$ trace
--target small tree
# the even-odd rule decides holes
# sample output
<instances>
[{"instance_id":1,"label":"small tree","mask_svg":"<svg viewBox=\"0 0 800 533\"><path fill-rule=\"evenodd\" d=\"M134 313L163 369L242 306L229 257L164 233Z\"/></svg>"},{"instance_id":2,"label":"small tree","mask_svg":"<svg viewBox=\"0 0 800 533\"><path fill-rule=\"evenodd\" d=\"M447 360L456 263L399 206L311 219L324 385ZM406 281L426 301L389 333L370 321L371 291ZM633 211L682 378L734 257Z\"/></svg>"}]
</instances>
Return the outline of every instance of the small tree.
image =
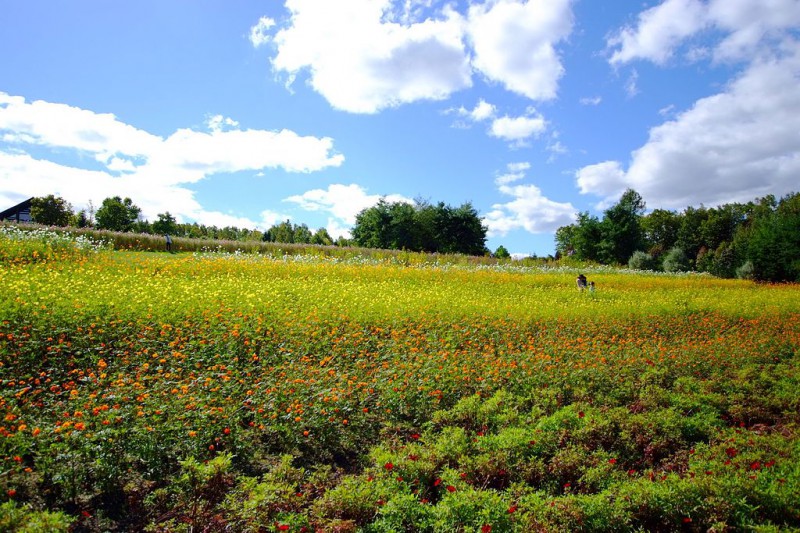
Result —
<instances>
[{"instance_id":1,"label":"small tree","mask_svg":"<svg viewBox=\"0 0 800 533\"><path fill-rule=\"evenodd\" d=\"M123 199L118 196L104 199L101 206L97 211L95 216L96 220L97 228L115 231L130 231L141 213L141 209L134 204L130 198Z\"/></svg>"},{"instance_id":2,"label":"small tree","mask_svg":"<svg viewBox=\"0 0 800 533\"><path fill-rule=\"evenodd\" d=\"M31 217L34 222L45 225L56 226L67 226L70 224L73 214L71 205L65 199L51 195L43 197L36 197L31 200Z\"/></svg>"},{"instance_id":3,"label":"small tree","mask_svg":"<svg viewBox=\"0 0 800 533\"><path fill-rule=\"evenodd\" d=\"M152 223L152 228L154 233L163 235L168 234L175 235L178 228L176 218L168 212L158 214L158 219Z\"/></svg>"},{"instance_id":4,"label":"small tree","mask_svg":"<svg viewBox=\"0 0 800 533\"><path fill-rule=\"evenodd\" d=\"M685 254L681 248L674 247L665 254L662 266L665 272L685 272L690 269L688 260Z\"/></svg>"},{"instance_id":5,"label":"small tree","mask_svg":"<svg viewBox=\"0 0 800 533\"><path fill-rule=\"evenodd\" d=\"M655 266L654 258L649 254L643 251L637 250L633 254L628 261L628 268L636 270L653 270Z\"/></svg>"},{"instance_id":6,"label":"small tree","mask_svg":"<svg viewBox=\"0 0 800 533\"><path fill-rule=\"evenodd\" d=\"M511 257L510 253L509 252L503 245L499 245L494 254L495 257L499 259L506 259Z\"/></svg>"}]
</instances>

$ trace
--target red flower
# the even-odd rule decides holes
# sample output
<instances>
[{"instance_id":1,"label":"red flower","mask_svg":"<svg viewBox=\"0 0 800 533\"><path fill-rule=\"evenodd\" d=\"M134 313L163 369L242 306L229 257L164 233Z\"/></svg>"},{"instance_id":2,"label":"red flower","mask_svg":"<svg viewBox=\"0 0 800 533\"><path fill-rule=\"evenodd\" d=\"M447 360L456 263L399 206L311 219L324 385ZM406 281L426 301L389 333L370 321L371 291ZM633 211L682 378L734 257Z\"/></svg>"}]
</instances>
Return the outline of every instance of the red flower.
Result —
<instances>
[{"instance_id":1,"label":"red flower","mask_svg":"<svg viewBox=\"0 0 800 533\"><path fill-rule=\"evenodd\" d=\"M392 462L387 462L386 464L385 462L384 468L387 470L391 470L395 467L394 466Z\"/></svg>"},{"instance_id":2,"label":"red flower","mask_svg":"<svg viewBox=\"0 0 800 533\"><path fill-rule=\"evenodd\" d=\"M612 465L616 464L617 460L614 458L608 460L608 463Z\"/></svg>"},{"instance_id":3,"label":"red flower","mask_svg":"<svg viewBox=\"0 0 800 533\"><path fill-rule=\"evenodd\" d=\"M738 452L737 451L735 448L731 447L730 447L725 450L725 452L728 457L732 458L736 456Z\"/></svg>"},{"instance_id":4,"label":"red flower","mask_svg":"<svg viewBox=\"0 0 800 533\"><path fill-rule=\"evenodd\" d=\"M755 461L751 463L750 468L752 470L756 470L760 469L761 465L762 464L758 461Z\"/></svg>"},{"instance_id":5,"label":"red flower","mask_svg":"<svg viewBox=\"0 0 800 533\"><path fill-rule=\"evenodd\" d=\"M439 486L441 484L442 480L438 478L434 481L434 486Z\"/></svg>"},{"instance_id":6,"label":"red flower","mask_svg":"<svg viewBox=\"0 0 800 533\"><path fill-rule=\"evenodd\" d=\"M411 435L412 440L413 439L416 440L420 438L420 435L417 433L415 433Z\"/></svg>"},{"instance_id":7,"label":"red flower","mask_svg":"<svg viewBox=\"0 0 800 533\"><path fill-rule=\"evenodd\" d=\"M583 411L581 411L578 413L578 417L580 418L584 418L585 414Z\"/></svg>"},{"instance_id":8,"label":"red flower","mask_svg":"<svg viewBox=\"0 0 800 533\"><path fill-rule=\"evenodd\" d=\"M691 523L692 521L693 520L689 517L684 517L682 521L684 522L682 523Z\"/></svg>"},{"instance_id":9,"label":"red flower","mask_svg":"<svg viewBox=\"0 0 800 533\"><path fill-rule=\"evenodd\" d=\"M507 512L510 514L513 514L517 509L517 505L512 505L508 508Z\"/></svg>"},{"instance_id":10,"label":"red flower","mask_svg":"<svg viewBox=\"0 0 800 533\"><path fill-rule=\"evenodd\" d=\"M280 531L288 531L290 528L290 526L286 524L280 524L277 526L277 530Z\"/></svg>"},{"instance_id":11,"label":"red flower","mask_svg":"<svg viewBox=\"0 0 800 533\"><path fill-rule=\"evenodd\" d=\"M456 488L454 486L450 485L449 485L445 488L451 493L456 491Z\"/></svg>"},{"instance_id":12,"label":"red flower","mask_svg":"<svg viewBox=\"0 0 800 533\"><path fill-rule=\"evenodd\" d=\"M492 526L488 524L484 524L481 528L481 532L484 533L490 533L492 529Z\"/></svg>"}]
</instances>

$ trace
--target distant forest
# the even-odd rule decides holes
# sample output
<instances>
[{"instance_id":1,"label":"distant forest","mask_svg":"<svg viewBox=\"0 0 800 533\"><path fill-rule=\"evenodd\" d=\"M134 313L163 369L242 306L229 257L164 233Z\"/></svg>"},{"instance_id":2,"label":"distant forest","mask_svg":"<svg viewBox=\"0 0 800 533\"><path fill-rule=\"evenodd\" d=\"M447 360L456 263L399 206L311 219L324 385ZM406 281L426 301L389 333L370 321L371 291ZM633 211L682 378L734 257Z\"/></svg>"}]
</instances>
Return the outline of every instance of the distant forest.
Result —
<instances>
[{"instance_id":1,"label":"distant forest","mask_svg":"<svg viewBox=\"0 0 800 533\"><path fill-rule=\"evenodd\" d=\"M792 193L778 200L772 194L747 203L733 203L711 208L689 206L681 212L657 209L645 215L645 202L636 191L629 189L623 194L618 203L606 210L601 219L586 212L578 213L576 223L558 228L555 235L557 256L570 256L581 261L592 261L604 264L625 264L634 269L662 270L670 272L690 271L707 272L722 278L738 277L766 281L800 281L800 193Z\"/></svg>"},{"instance_id":2,"label":"distant forest","mask_svg":"<svg viewBox=\"0 0 800 533\"><path fill-rule=\"evenodd\" d=\"M646 203L636 191L629 189L623 193L619 201L598 217L585 212L578 213L575 223L558 228L555 235L555 257L611 265L625 265L635 269L673 272L698 271L726 278L736 277L766 281L800 281L800 193L792 193L780 199L770 195L745 203L732 203L714 207L688 207L680 212L658 209L645 214ZM469 202L455 208L441 202L434 204L419 201L415 204L382 202L359 213L350 238L333 239L324 227L313 231L305 224L294 224L288 220L274 225L264 232L248 229L180 223L169 212L161 213L153 223L142 218L140 209L129 198L107 197L99 208L75 212L64 199L51 195L32 199L31 216L36 223L59 226L93 227L115 231L162 234L191 238L346 246L474 255L486 255L491 252L485 246L487 230L474 207ZM508 251L501 245L493 254L498 257L508 257Z\"/></svg>"}]
</instances>

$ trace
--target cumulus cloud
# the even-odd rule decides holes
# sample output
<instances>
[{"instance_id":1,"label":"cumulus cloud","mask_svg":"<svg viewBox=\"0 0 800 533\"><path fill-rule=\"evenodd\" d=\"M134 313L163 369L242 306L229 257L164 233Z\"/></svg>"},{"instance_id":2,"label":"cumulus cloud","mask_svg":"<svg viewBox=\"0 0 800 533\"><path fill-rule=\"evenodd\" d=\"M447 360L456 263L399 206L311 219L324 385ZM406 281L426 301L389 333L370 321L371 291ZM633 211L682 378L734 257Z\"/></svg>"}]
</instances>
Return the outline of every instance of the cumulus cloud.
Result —
<instances>
[{"instance_id":1,"label":"cumulus cloud","mask_svg":"<svg viewBox=\"0 0 800 533\"><path fill-rule=\"evenodd\" d=\"M293 78L306 69L310 74L309 84L335 108L356 113L373 113L385 108L424 99L434 100L446 98L453 92L471 85L469 62L462 39L462 23L459 14L449 10L442 11L439 18L407 23L392 22L386 15L391 13L391 0L349 0L345 2L332 2L325 0L288 0L286 6L290 12L290 24L276 33L273 38L278 50L272 61L273 68Z\"/></svg>"},{"instance_id":2,"label":"cumulus cloud","mask_svg":"<svg viewBox=\"0 0 800 533\"><path fill-rule=\"evenodd\" d=\"M404 202L414 204L413 200L397 194L383 195L368 194L364 188L356 184L345 185L339 184L332 184L326 189L318 189L310 190L300 195L291 196L283 201L295 203L302 208L309 211L319 211L328 213L333 216L337 224L353 225L359 212L376 204L383 198L388 202Z\"/></svg>"},{"instance_id":3,"label":"cumulus cloud","mask_svg":"<svg viewBox=\"0 0 800 533\"><path fill-rule=\"evenodd\" d=\"M133 197L148 219L167 210L183 219L195 220L210 224L252 226L260 223L222 213L204 211L186 185L218 173L281 168L289 172L311 172L342 164L344 157L333 150L333 139L301 136L291 131L241 130L235 120L218 116L208 119L209 132L180 129L165 139L124 123L111 114L102 114L62 104L39 101L28 102L22 97L0 93L0 201L11 204L25 197L57 193L78 207L91 199L97 206L105 197L117 195ZM80 161L85 156L93 158L99 168L81 168ZM61 162L65 154L78 155L77 163L70 166ZM48 154L35 157L30 153L33 148Z\"/></svg>"},{"instance_id":4,"label":"cumulus cloud","mask_svg":"<svg viewBox=\"0 0 800 533\"><path fill-rule=\"evenodd\" d=\"M514 199L506 203L494 204L484 220L488 228L489 237L504 236L511 231L520 229L533 233L545 233L555 231L558 227L572 223L576 209L571 204L555 202L543 196L541 190L534 185L521 184L513 186L509 185L520 181L526 177L526 172L532 166L527 162L509 163L506 167L506 172L496 177L495 183L502 194L510 196Z\"/></svg>"},{"instance_id":5,"label":"cumulus cloud","mask_svg":"<svg viewBox=\"0 0 800 533\"><path fill-rule=\"evenodd\" d=\"M556 97L558 83L564 70L555 48L556 44L568 37L572 30L573 19L570 0L530 0L526 2L511 0L499 0L471 6L468 15L468 36L473 46L474 54L473 66L491 80L502 83L506 89L534 100L547 100Z\"/></svg>"},{"instance_id":6,"label":"cumulus cloud","mask_svg":"<svg viewBox=\"0 0 800 533\"><path fill-rule=\"evenodd\" d=\"M287 0L286 5L290 16L287 24L270 35L271 25L259 23L252 29L257 37L250 37L255 47L271 39L277 48L271 65L276 72L285 74L290 85L302 74L307 72L309 84L335 108L356 113L374 113L386 108L421 100L439 100L471 86L473 71L479 72L489 80L500 83L509 90L535 100L554 99L563 69L555 47L568 36L572 28L572 0L500 0L472 6L460 13L452 2L434 10L431 2L388 0L349 0L338 2L326 0Z\"/></svg>"},{"instance_id":7,"label":"cumulus cloud","mask_svg":"<svg viewBox=\"0 0 800 533\"><path fill-rule=\"evenodd\" d=\"M751 65L722 92L699 100L687 111L677 114L676 118L651 129L647 143L634 152L626 171L619 162L610 161L581 168L576 175L581 192L610 197L616 196L626 187L634 187L653 207L678 208L703 203L707 205L750 200L770 193L780 195L797 189L797 177L800 173L800 88L800 44L794 44L795 52L787 57L758 60Z\"/></svg>"},{"instance_id":8,"label":"cumulus cloud","mask_svg":"<svg viewBox=\"0 0 800 533\"><path fill-rule=\"evenodd\" d=\"M640 59L662 64L670 60L681 45L705 30L714 30L723 34L724 38L713 46L710 54L717 61L747 60L764 47L779 43L789 36L800 23L800 3L795 0L666 0L656 6L646 10L639 15L636 26L625 26L609 38L607 44L611 50L610 63L617 65ZM695 61L709 56L708 48L703 46L689 48L686 54L688 60Z\"/></svg>"},{"instance_id":9,"label":"cumulus cloud","mask_svg":"<svg viewBox=\"0 0 800 533\"><path fill-rule=\"evenodd\" d=\"M507 185L499 185L498 190L514 199L506 203L495 204L485 218L489 237L505 236L509 231L522 229L530 233L545 233L554 231L559 227L573 223L576 210L570 203L562 203L553 201L545 197L539 188L534 185L526 184L513 186Z\"/></svg>"},{"instance_id":10,"label":"cumulus cloud","mask_svg":"<svg viewBox=\"0 0 800 533\"><path fill-rule=\"evenodd\" d=\"M529 110L528 116L513 117L505 116L494 119L490 128L489 134L494 137L509 141L517 145L523 145L528 139L539 136L546 130L547 124L545 120L539 113L534 110Z\"/></svg>"}]
</instances>

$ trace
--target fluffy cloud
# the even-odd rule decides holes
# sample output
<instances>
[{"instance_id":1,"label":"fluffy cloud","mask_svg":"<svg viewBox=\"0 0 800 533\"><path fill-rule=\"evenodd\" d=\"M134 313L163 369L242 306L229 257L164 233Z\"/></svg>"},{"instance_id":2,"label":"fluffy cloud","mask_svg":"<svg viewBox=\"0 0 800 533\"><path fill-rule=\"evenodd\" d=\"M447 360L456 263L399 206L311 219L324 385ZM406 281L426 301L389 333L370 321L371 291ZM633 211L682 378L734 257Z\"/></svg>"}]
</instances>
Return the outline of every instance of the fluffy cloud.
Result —
<instances>
[{"instance_id":1,"label":"fluffy cloud","mask_svg":"<svg viewBox=\"0 0 800 533\"><path fill-rule=\"evenodd\" d=\"M571 0L499 0L473 6L461 14L451 2L434 12L428 2L401 2L397 0L286 0L290 16L288 24L269 37L270 26L260 22L253 28L251 40L256 47L270 39L278 50L272 60L273 70L286 74L290 83L302 72L308 72L310 85L335 108L356 113L374 113L382 109L420 100L444 99L454 92L471 87L473 70L517 93L535 100L554 98L563 69L554 45L568 36L572 28Z\"/></svg>"},{"instance_id":2,"label":"fluffy cloud","mask_svg":"<svg viewBox=\"0 0 800 533\"><path fill-rule=\"evenodd\" d=\"M516 145L524 145L525 141L533 137L537 137L546 130L546 122L544 118L534 110L530 110L528 116L512 117L505 116L493 120L489 133L491 136L512 142Z\"/></svg>"},{"instance_id":3,"label":"fluffy cloud","mask_svg":"<svg viewBox=\"0 0 800 533\"><path fill-rule=\"evenodd\" d=\"M106 197L115 195L130 196L142 207L144 216L151 218L167 210L183 219L195 220L211 224L248 226L261 225L263 221L251 221L221 213L204 211L185 186L217 173L281 168L289 172L311 172L342 164L344 157L334 152L332 139L300 136L291 131L240 130L235 120L219 116L208 119L209 132L180 129L165 139L123 123L112 114L102 114L62 104L38 101L27 103L23 97L0 94L0 198L4 204L12 204L22 198L57 193L78 207L90 199L97 205ZM99 163L99 169L87 169L80 163L86 155ZM62 162L66 153L79 156L72 167ZM31 155L33 148L38 152L50 152L37 158Z\"/></svg>"},{"instance_id":4,"label":"fluffy cloud","mask_svg":"<svg viewBox=\"0 0 800 533\"><path fill-rule=\"evenodd\" d=\"M510 231L522 229L530 233L545 233L555 231L558 227L570 224L574 221L575 208L569 203L556 202L546 198L538 187L529 184L516 186L502 185L498 187L500 192L514 198L510 202L492 205L492 209L485 217L489 237L504 236Z\"/></svg>"},{"instance_id":5,"label":"fluffy cloud","mask_svg":"<svg viewBox=\"0 0 800 533\"><path fill-rule=\"evenodd\" d=\"M736 201L746 201L771 193L781 195L797 189L797 177L800 173L800 88L800 45L795 44L795 53L782 59L772 59L755 62L723 92L698 100L692 108L680 114L674 119L651 129L647 143L634 152L628 170L624 171L620 163L612 161L589 166L578 171L577 178L581 191L608 197L616 196L627 186L639 191L651 207L679 208L702 203L713 205Z\"/></svg>"},{"instance_id":6,"label":"fluffy cloud","mask_svg":"<svg viewBox=\"0 0 800 533\"><path fill-rule=\"evenodd\" d=\"M493 205L491 211L485 216L489 237L504 236L510 231L522 229L531 233L543 233L555 231L558 227L572 223L576 209L571 204L555 202L543 196L540 189L533 185L509 185L525 178L525 172L531 168L528 162L508 163L505 173L500 175L495 179L495 183L502 194L514 197L510 202Z\"/></svg>"},{"instance_id":7,"label":"fluffy cloud","mask_svg":"<svg viewBox=\"0 0 800 533\"><path fill-rule=\"evenodd\" d=\"M613 64L621 64L637 59L644 59L662 64L671 58L679 46L705 29L713 29L723 33L725 37L713 47L713 57L717 60L737 60L748 59L761 47L782 41L789 32L800 24L800 3L795 0L713 0L705 2L698 0L666 0L660 4L641 13L635 27L626 27L610 37L607 44L613 51L609 61ZM691 60L696 60L707 55L704 48L693 48L687 51L687 57Z\"/></svg>"},{"instance_id":8,"label":"fluffy cloud","mask_svg":"<svg viewBox=\"0 0 800 533\"><path fill-rule=\"evenodd\" d=\"M490 79L501 83L509 90L535 100L546 100L555 98L559 81L564 71L554 46L570 34L573 24L571 0L531 0L524 2L513 0L500 0L473 6L469 9L468 22L469 38L474 50L473 66Z\"/></svg>"},{"instance_id":9,"label":"fluffy cloud","mask_svg":"<svg viewBox=\"0 0 800 533\"><path fill-rule=\"evenodd\" d=\"M382 198L389 202L399 202L414 203L411 199L395 194L381 196L367 194L366 190L357 184L344 185L338 184L332 184L326 189L316 189L308 191L303 194L289 197L285 201L295 203L305 210L312 211L320 211L330 213L335 219L335 223L343 223L349 225L353 225L359 212L376 204Z\"/></svg>"},{"instance_id":10,"label":"fluffy cloud","mask_svg":"<svg viewBox=\"0 0 800 533\"><path fill-rule=\"evenodd\" d=\"M454 91L470 86L470 70L462 39L461 19L456 13L445 10L439 18L404 24L390 21L391 0L349 0L338 2L323 0L287 0L286 5L291 14L291 25L278 31L273 38L278 50L272 61L273 68L293 77L306 68L310 73L310 85L336 108L357 113L373 113L381 109L422 99L443 99Z\"/></svg>"}]
</instances>

